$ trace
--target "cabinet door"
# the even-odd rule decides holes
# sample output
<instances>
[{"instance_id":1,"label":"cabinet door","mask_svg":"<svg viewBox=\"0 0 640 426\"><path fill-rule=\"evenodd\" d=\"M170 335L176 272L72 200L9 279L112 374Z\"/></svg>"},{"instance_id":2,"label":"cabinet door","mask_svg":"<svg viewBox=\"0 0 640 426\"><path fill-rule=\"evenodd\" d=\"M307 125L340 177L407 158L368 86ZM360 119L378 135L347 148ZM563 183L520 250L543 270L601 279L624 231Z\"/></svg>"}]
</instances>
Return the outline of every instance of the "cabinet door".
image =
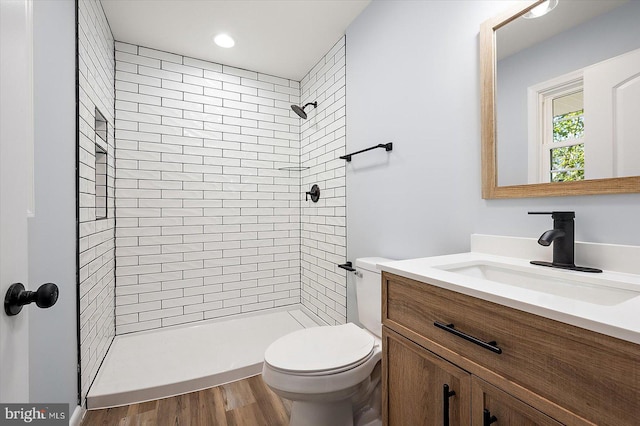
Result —
<instances>
[{"instance_id":1,"label":"cabinet door","mask_svg":"<svg viewBox=\"0 0 640 426\"><path fill-rule=\"evenodd\" d=\"M475 376L472 376L472 414L473 426L505 425L512 426L556 426L561 424L547 415L496 387Z\"/></svg>"},{"instance_id":2,"label":"cabinet door","mask_svg":"<svg viewBox=\"0 0 640 426\"><path fill-rule=\"evenodd\" d=\"M462 425L470 425L470 409L471 399L470 374L401 336L383 327L383 420L385 425L394 426L442 425L447 423L452 426ZM450 395L446 395L447 390Z\"/></svg>"}]
</instances>

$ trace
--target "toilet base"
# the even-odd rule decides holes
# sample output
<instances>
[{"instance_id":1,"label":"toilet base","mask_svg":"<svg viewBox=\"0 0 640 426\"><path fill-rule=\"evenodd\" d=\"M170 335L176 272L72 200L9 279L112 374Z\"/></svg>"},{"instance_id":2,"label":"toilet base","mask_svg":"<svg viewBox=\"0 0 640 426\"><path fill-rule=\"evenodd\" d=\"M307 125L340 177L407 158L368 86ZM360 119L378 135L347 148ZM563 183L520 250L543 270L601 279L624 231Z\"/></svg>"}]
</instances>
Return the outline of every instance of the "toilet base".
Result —
<instances>
[{"instance_id":1,"label":"toilet base","mask_svg":"<svg viewBox=\"0 0 640 426\"><path fill-rule=\"evenodd\" d=\"M265 361L262 376L264 381L275 394L292 402L289 425L294 426L381 426L381 342L375 335L373 350L365 360L351 368L328 374L295 374L297 372L283 371L273 367Z\"/></svg>"},{"instance_id":2,"label":"toilet base","mask_svg":"<svg viewBox=\"0 0 640 426\"><path fill-rule=\"evenodd\" d=\"M381 364L379 361L371 375L367 380L356 387L344 391L342 395L333 394L325 395L326 399L301 400L299 399L293 400L291 411L290 426L381 426L382 422L381 415L382 389L380 377L381 373ZM351 395L345 399L345 395Z\"/></svg>"},{"instance_id":3,"label":"toilet base","mask_svg":"<svg viewBox=\"0 0 640 426\"><path fill-rule=\"evenodd\" d=\"M353 414L351 400L342 401L327 403L303 401L294 401L291 409L290 426L324 426L328 425L337 426L353 426Z\"/></svg>"},{"instance_id":4,"label":"toilet base","mask_svg":"<svg viewBox=\"0 0 640 426\"><path fill-rule=\"evenodd\" d=\"M354 416L354 426L382 426L382 396L381 373L381 363L378 363L374 369L369 381L367 389L363 392L359 398L357 396L352 399L352 405Z\"/></svg>"}]
</instances>

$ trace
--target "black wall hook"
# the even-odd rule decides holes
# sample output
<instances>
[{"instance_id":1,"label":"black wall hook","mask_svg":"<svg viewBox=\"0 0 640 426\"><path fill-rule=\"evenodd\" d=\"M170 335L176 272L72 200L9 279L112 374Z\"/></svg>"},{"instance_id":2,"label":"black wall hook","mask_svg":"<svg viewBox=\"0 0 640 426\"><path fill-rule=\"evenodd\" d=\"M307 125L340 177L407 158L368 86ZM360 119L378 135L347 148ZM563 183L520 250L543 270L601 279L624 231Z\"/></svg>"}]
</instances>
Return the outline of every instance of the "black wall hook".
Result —
<instances>
[{"instance_id":1,"label":"black wall hook","mask_svg":"<svg viewBox=\"0 0 640 426\"><path fill-rule=\"evenodd\" d=\"M315 203L319 201L320 195L320 189L317 184L315 184L311 187L311 191L306 192L305 200L308 201L308 196L310 195L311 196L311 200Z\"/></svg>"},{"instance_id":2,"label":"black wall hook","mask_svg":"<svg viewBox=\"0 0 640 426\"><path fill-rule=\"evenodd\" d=\"M13 316L18 314L22 310L22 306L29 304L35 301L37 306L41 308L48 308L54 305L58 299L59 291L57 285L52 283L47 283L40 286L37 291L27 291L22 283L14 283L9 287L5 296L4 305L5 312L9 316Z\"/></svg>"}]
</instances>

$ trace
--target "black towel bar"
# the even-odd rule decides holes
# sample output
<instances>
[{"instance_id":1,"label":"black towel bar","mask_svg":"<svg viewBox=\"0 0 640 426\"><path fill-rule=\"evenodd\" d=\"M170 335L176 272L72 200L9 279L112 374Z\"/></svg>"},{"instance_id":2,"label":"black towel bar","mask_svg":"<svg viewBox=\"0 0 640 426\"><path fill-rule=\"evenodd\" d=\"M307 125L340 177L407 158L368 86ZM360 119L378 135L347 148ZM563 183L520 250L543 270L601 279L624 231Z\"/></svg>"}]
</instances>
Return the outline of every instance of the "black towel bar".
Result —
<instances>
[{"instance_id":1,"label":"black towel bar","mask_svg":"<svg viewBox=\"0 0 640 426\"><path fill-rule=\"evenodd\" d=\"M384 144L380 144L349 154L339 157L340 158L346 160L347 162L351 162L352 156L378 148L385 148L386 151L392 151L393 145L392 141L388 143Z\"/></svg>"}]
</instances>

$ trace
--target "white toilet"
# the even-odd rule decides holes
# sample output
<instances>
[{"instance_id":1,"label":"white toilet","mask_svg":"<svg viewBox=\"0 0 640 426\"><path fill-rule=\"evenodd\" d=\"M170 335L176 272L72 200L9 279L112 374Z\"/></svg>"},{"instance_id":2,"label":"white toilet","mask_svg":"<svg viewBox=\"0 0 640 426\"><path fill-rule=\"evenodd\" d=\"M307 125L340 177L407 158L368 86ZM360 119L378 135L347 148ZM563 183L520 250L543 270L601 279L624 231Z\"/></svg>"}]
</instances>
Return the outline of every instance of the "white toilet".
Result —
<instances>
[{"instance_id":1,"label":"white toilet","mask_svg":"<svg viewBox=\"0 0 640 426\"><path fill-rule=\"evenodd\" d=\"M323 326L303 329L284 336L272 343L265 352L262 376L265 382L276 394L293 401L291 412L290 425L321 426L381 425L381 388L380 384L381 336L381 276L375 265L390 260L383 258L362 258L356 260L356 289L359 321L367 328L362 328L352 323L334 326Z\"/></svg>"}]
</instances>

